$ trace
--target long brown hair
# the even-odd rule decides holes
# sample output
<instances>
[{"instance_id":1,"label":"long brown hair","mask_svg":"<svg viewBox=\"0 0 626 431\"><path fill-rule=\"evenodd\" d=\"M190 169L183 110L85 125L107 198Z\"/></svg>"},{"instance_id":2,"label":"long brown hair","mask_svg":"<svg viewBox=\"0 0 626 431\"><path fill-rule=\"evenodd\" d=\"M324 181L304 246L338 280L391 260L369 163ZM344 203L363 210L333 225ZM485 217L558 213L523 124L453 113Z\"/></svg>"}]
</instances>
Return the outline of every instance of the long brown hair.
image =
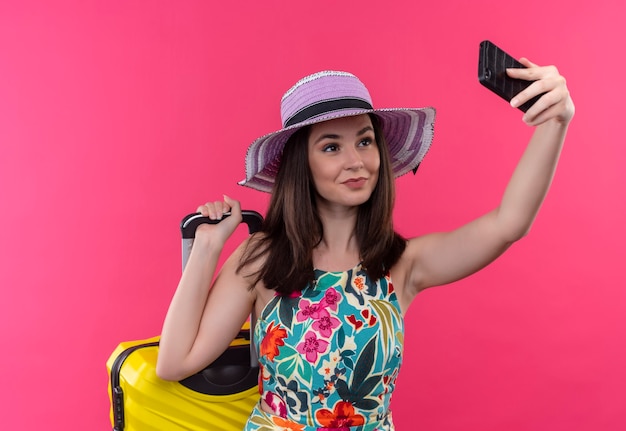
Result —
<instances>
[{"instance_id":1,"label":"long brown hair","mask_svg":"<svg viewBox=\"0 0 626 431\"><path fill-rule=\"evenodd\" d=\"M277 290L278 294L287 295L301 290L314 280L313 250L323 239L323 226L316 207L316 194L308 160L308 142L310 127L304 127L293 134L285 145L278 173L274 185L268 211L261 230L262 234L250 242L240 262L238 270L264 256L263 267L256 273L253 285L262 280L266 288ZM355 229L355 234L360 251L361 262L369 277L376 280L382 277L397 261L406 247L406 240L394 231L392 215L395 198L395 184L389 155L377 116L370 115L380 156L380 165L378 181L369 199L359 207Z\"/></svg>"}]
</instances>

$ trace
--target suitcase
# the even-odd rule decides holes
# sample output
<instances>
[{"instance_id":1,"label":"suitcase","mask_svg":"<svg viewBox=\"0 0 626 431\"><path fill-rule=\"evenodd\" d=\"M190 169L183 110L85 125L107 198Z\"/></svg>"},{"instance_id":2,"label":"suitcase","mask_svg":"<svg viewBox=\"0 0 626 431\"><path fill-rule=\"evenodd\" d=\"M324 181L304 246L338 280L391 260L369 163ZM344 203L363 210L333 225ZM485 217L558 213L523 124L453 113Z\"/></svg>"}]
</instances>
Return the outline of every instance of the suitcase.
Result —
<instances>
[{"instance_id":1,"label":"suitcase","mask_svg":"<svg viewBox=\"0 0 626 431\"><path fill-rule=\"evenodd\" d=\"M156 376L156 365L159 337L120 343L108 359L107 368L109 375L110 418L114 431L154 431L158 430L187 431L205 430L216 431L241 431L251 411L260 398L258 390L258 364L250 329L254 327L255 317L251 316L250 322L246 322L227 350L207 368L179 382L164 381ZM197 214L190 214L181 221L183 269L187 261L197 226L203 223L216 223ZM243 211L243 222L247 224L250 235L259 230L262 222L262 216L254 211Z\"/></svg>"}]
</instances>

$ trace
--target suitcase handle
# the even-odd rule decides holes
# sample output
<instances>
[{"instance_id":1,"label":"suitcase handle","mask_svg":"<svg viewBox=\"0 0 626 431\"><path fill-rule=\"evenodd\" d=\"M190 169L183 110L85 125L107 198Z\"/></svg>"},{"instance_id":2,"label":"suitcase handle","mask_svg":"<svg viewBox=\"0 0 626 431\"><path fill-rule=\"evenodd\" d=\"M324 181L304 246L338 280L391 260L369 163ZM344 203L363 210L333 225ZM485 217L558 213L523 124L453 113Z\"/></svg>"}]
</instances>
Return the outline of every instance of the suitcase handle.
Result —
<instances>
[{"instance_id":1,"label":"suitcase handle","mask_svg":"<svg viewBox=\"0 0 626 431\"><path fill-rule=\"evenodd\" d=\"M188 239L195 237L195 232L198 226L205 223L210 224L216 224L231 215L230 212L226 212L221 220L216 220L203 216L199 213L190 214L183 218L181 225L182 238ZM248 225L249 233L252 234L260 230L263 220L262 216L258 212L250 210L242 210L242 222Z\"/></svg>"},{"instance_id":2,"label":"suitcase handle","mask_svg":"<svg viewBox=\"0 0 626 431\"><path fill-rule=\"evenodd\" d=\"M181 222L182 250L182 268L184 269L188 260L194 240L197 227L204 223L211 224L216 224L223 220L232 214L226 212L221 219L217 220L212 219L203 216L199 213L194 213L185 216ZM263 218L260 213L252 210L242 210L242 223L247 224L250 235L260 230L263 222ZM253 335L256 322L256 316L253 310L250 319L250 366L254 368L258 366L258 359L256 350L254 347L254 339Z\"/></svg>"}]
</instances>

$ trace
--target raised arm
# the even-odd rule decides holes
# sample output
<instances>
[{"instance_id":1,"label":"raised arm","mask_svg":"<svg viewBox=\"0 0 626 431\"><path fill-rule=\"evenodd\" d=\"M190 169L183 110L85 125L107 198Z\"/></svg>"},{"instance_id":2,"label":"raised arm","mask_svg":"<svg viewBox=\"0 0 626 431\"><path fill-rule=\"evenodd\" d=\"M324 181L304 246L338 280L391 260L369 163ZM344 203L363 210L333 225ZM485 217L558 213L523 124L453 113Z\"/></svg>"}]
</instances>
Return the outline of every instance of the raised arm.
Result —
<instances>
[{"instance_id":1,"label":"raised arm","mask_svg":"<svg viewBox=\"0 0 626 431\"><path fill-rule=\"evenodd\" d=\"M167 380L180 380L202 369L211 363L226 349L249 315L255 300L255 292L248 289L249 285L243 276L236 271L241 251L241 247L228 258L210 289L220 254L226 241L232 234L242 219L239 202L225 197L224 202L209 203L198 208L198 212L213 219L220 219L224 212L231 210L232 215L223 221L215 225L204 224L198 227L190 256L168 310L164 323L161 336L157 364L157 376Z\"/></svg>"},{"instance_id":2,"label":"raised arm","mask_svg":"<svg viewBox=\"0 0 626 431\"><path fill-rule=\"evenodd\" d=\"M536 129L512 175L499 204L494 210L451 232L432 234L410 240L401 264L406 271L405 284L409 300L418 292L423 289L456 281L481 269L499 256L513 243L528 233L550 186L557 164L569 124L575 109L564 79L554 66L540 67L525 59L520 59L527 69L508 69L508 75L515 78L536 81L510 101L513 107L517 107L536 95L546 93L523 115L523 121Z\"/></svg>"}]
</instances>

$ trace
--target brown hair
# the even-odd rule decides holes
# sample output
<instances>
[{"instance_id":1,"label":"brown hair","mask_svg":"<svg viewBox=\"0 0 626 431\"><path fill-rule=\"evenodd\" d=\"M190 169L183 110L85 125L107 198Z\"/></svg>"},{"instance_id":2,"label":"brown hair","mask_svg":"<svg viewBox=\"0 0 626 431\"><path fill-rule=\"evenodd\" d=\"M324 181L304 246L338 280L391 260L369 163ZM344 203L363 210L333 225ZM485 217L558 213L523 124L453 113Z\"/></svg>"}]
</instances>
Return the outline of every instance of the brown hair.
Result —
<instances>
[{"instance_id":1,"label":"brown hair","mask_svg":"<svg viewBox=\"0 0 626 431\"><path fill-rule=\"evenodd\" d=\"M314 280L314 269L312 259L312 251L323 239L323 226L318 214L315 200L316 194L308 160L308 142L310 127L304 127L293 134L285 145L278 173L275 182L267 214L261 230L262 234L250 242L240 262L238 270L264 256L264 264L256 274L253 285L262 280L266 288L273 289L284 296L301 290ZM355 231L363 266L370 278L378 280L397 262L406 246L406 240L394 231L392 215L395 197L395 184L390 159L377 117L370 114L380 155L380 167L378 181L368 201L359 206Z\"/></svg>"}]
</instances>

